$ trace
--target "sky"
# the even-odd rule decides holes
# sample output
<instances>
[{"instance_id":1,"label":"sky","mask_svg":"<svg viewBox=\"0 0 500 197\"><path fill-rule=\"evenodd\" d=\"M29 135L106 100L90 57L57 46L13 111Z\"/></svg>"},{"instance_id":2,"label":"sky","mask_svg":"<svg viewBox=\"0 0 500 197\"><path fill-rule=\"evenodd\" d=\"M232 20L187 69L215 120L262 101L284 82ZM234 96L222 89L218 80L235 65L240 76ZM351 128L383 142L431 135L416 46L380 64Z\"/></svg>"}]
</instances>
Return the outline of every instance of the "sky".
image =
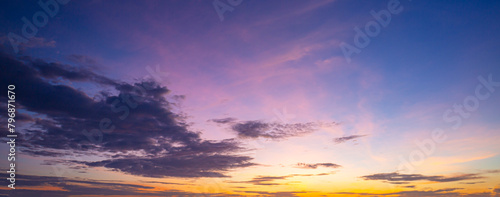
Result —
<instances>
[{"instance_id":1,"label":"sky","mask_svg":"<svg viewBox=\"0 0 500 197\"><path fill-rule=\"evenodd\" d=\"M0 95L1 145L0 173L3 178L0 196L58 197L173 196L480 196L496 197L500 196L500 24L500 1L324 0L313 1L186 0L106 1L50 0L32 1L4 1L0 9L0 85L4 92ZM15 108L15 137L9 137L9 108ZM8 155L15 138L15 161L8 161ZM15 164L15 183L10 178L11 163Z\"/></svg>"}]
</instances>

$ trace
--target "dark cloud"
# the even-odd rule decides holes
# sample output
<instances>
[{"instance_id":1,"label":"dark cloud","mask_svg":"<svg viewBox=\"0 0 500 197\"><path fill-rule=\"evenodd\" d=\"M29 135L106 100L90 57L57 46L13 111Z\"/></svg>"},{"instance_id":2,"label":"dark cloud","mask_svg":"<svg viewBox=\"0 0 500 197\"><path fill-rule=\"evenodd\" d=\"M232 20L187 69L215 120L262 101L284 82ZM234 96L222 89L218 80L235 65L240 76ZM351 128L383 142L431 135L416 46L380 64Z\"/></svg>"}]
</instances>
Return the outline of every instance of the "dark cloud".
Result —
<instances>
[{"instance_id":1,"label":"dark cloud","mask_svg":"<svg viewBox=\"0 0 500 197\"><path fill-rule=\"evenodd\" d=\"M415 188L417 186L413 185L405 185L407 186L403 186L401 187L408 188Z\"/></svg>"},{"instance_id":2,"label":"dark cloud","mask_svg":"<svg viewBox=\"0 0 500 197\"><path fill-rule=\"evenodd\" d=\"M221 124L226 124L233 123L238 120L235 118L227 117L229 118L213 119L208 120L208 122L213 122Z\"/></svg>"},{"instance_id":3,"label":"dark cloud","mask_svg":"<svg viewBox=\"0 0 500 197\"><path fill-rule=\"evenodd\" d=\"M22 113L17 113L15 119L16 122L19 123L26 123L33 122L34 120L34 118L29 115ZM4 97L2 98L1 99L0 97L1 101L6 101L0 103L0 111L7 111L7 109L8 109L6 100L8 100ZM9 118L8 117L7 114L3 113L1 113L0 116L0 120ZM3 121L6 122L6 121L7 120Z\"/></svg>"},{"instance_id":4,"label":"dark cloud","mask_svg":"<svg viewBox=\"0 0 500 197\"><path fill-rule=\"evenodd\" d=\"M393 173L382 173L364 176L360 178L367 180L379 180L386 181L392 184L407 184L408 182L419 181L445 182L451 182L467 180L472 180L484 178L477 174L466 174L450 176L444 176L440 175L436 176L427 176L419 174L400 174L395 172Z\"/></svg>"},{"instance_id":5,"label":"dark cloud","mask_svg":"<svg viewBox=\"0 0 500 197\"><path fill-rule=\"evenodd\" d=\"M97 162L71 161L75 165L100 166L135 175L154 177L170 176L181 177L222 177L228 170L255 165L250 157L239 155L243 148L234 140L210 141L201 139L199 132L191 131L183 116L171 111L174 106L167 98L170 90L154 81L143 81L128 83L111 79L95 73L90 70L28 57L16 58L0 53L0 87L6 87L11 84L16 85L16 106L30 113L18 113L20 118L29 122L30 126L26 123L27 128L19 131L22 136L30 136L29 143L22 143L21 151L36 156L56 157L63 155L90 155L108 158ZM80 83L79 87L97 87L91 90L73 87L74 82ZM0 100L5 101L7 95L1 94ZM21 136L20 142L27 139ZM1 133L7 132L2 128ZM33 118L35 116L44 118Z\"/></svg>"},{"instance_id":6,"label":"dark cloud","mask_svg":"<svg viewBox=\"0 0 500 197\"><path fill-rule=\"evenodd\" d=\"M191 184L186 184L171 182L154 181L142 181L145 183L154 183L158 184L171 185L189 185Z\"/></svg>"},{"instance_id":7,"label":"dark cloud","mask_svg":"<svg viewBox=\"0 0 500 197\"><path fill-rule=\"evenodd\" d=\"M105 85L112 85L117 86L118 82L97 74L89 70L75 67L68 65L57 63L52 63L46 62L42 60L33 60L30 58L25 57L24 59L28 61L31 66L36 69L37 73L42 78L55 80L61 78L75 82L84 81L90 81L98 83Z\"/></svg>"},{"instance_id":8,"label":"dark cloud","mask_svg":"<svg viewBox=\"0 0 500 197\"><path fill-rule=\"evenodd\" d=\"M113 159L96 162L85 162L85 164L95 167L100 166L125 172L130 174L151 177L155 177L159 178L167 175L177 177L227 177L222 173L230 169L246 167L254 165L254 163L248 162L251 158L244 156L222 155L188 155L186 156L170 156L147 158L133 158Z\"/></svg>"},{"instance_id":9,"label":"dark cloud","mask_svg":"<svg viewBox=\"0 0 500 197\"><path fill-rule=\"evenodd\" d=\"M261 138L278 139L283 139L291 137L299 136L310 133L320 129L322 127L328 127L337 125L339 123L332 122L326 123L318 122L296 123L289 123L267 122L262 121L258 120L246 121L238 121L234 118L225 118L221 119L212 119L208 121L215 122L221 124L226 124L230 125L230 129L237 134L239 138L249 138L253 139L261 137Z\"/></svg>"},{"instance_id":10,"label":"dark cloud","mask_svg":"<svg viewBox=\"0 0 500 197\"><path fill-rule=\"evenodd\" d=\"M347 141L362 137L367 136L365 135L349 135L351 136L347 136L333 139L334 142L338 144L341 143L343 143Z\"/></svg>"},{"instance_id":11,"label":"dark cloud","mask_svg":"<svg viewBox=\"0 0 500 197\"><path fill-rule=\"evenodd\" d=\"M295 165L295 167L300 168L311 169L315 169L319 167L332 168L339 168L343 166L337 164L331 163L317 163L311 164L303 163L299 163Z\"/></svg>"}]
</instances>

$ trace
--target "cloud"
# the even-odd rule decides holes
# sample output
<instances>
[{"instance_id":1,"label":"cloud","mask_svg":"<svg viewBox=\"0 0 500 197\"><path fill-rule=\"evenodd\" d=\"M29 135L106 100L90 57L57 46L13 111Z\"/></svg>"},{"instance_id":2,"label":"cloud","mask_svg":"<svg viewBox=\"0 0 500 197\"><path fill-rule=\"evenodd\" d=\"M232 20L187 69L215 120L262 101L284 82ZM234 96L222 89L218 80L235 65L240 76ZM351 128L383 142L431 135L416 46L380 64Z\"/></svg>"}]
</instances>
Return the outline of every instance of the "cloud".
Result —
<instances>
[{"instance_id":1,"label":"cloud","mask_svg":"<svg viewBox=\"0 0 500 197\"><path fill-rule=\"evenodd\" d=\"M298 168L311 169L315 169L319 167L332 168L339 168L343 166L337 164L331 163L317 163L311 164L303 163L299 163L294 166Z\"/></svg>"},{"instance_id":2,"label":"cloud","mask_svg":"<svg viewBox=\"0 0 500 197\"><path fill-rule=\"evenodd\" d=\"M52 63L46 62L42 60L36 59L34 60L28 57L24 57L24 60L26 60L34 70L31 70L36 73L30 73L37 75L43 79L47 79L56 80L60 78L75 82L81 82L88 81L93 82L104 85L110 85L114 86L125 85L127 84L120 84L116 81L97 74L89 70L82 68L77 68L69 65L57 63Z\"/></svg>"},{"instance_id":3,"label":"cloud","mask_svg":"<svg viewBox=\"0 0 500 197\"><path fill-rule=\"evenodd\" d=\"M137 196L170 196L199 195L199 193L180 191L182 190L165 190L163 187L161 191L159 191L152 186L119 182L85 179L73 179L61 177L41 176L32 175L16 174L16 180L22 183L23 186L28 187L33 187L37 186L42 187L49 187L50 189L39 190L35 188L33 189L16 188L15 190L0 190L0 195L21 196L39 197L46 196L62 197L77 196L89 196L93 195L106 196L126 196L130 195ZM8 174L0 173L1 176L8 177ZM208 196L216 195L216 193L212 194L205 194Z\"/></svg>"},{"instance_id":4,"label":"cloud","mask_svg":"<svg viewBox=\"0 0 500 197\"><path fill-rule=\"evenodd\" d=\"M401 187L408 188L415 188L417 186L413 185L405 185L407 186L403 186Z\"/></svg>"},{"instance_id":5,"label":"cloud","mask_svg":"<svg viewBox=\"0 0 500 197\"><path fill-rule=\"evenodd\" d=\"M258 120L244 121L238 121L234 118L225 118L221 119L212 119L208 121L215 122L221 124L226 124L230 125L231 131L235 132L239 138L248 138L252 139L261 138L278 139L282 139L299 136L311 133L318 130L322 127L329 127L337 125L339 123L331 122L326 123L318 122L296 123L289 123L267 122Z\"/></svg>"},{"instance_id":6,"label":"cloud","mask_svg":"<svg viewBox=\"0 0 500 197\"><path fill-rule=\"evenodd\" d=\"M259 194L259 196L269 196L286 197L294 197L299 196L296 194L302 194L309 193L311 192L301 191L288 191L276 192L258 191L242 191L246 193Z\"/></svg>"},{"instance_id":7,"label":"cloud","mask_svg":"<svg viewBox=\"0 0 500 197\"><path fill-rule=\"evenodd\" d=\"M145 183L153 183L167 185L189 185L187 184L178 183L170 182L154 181L153 181L142 181Z\"/></svg>"},{"instance_id":8,"label":"cloud","mask_svg":"<svg viewBox=\"0 0 500 197\"><path fill-rule=\"evenodd\" d=\"M485 173L492 173L490 174L500 173L500 170L486 170Z\"/></svg>"},{"instance_id":9,"label":"cloud","mask_svg":"<svg viewBox=\"0 0 500 197\"><path fill-rule=\"evenodd\" d=\"M226 124L235 122L238 119L229 117L227 118L215 119L211 119L207 121L209 122L213 122L221 124Z\"/></svg>"},{"instance_id":10,"label":"cloud","mask_svg":"<svg viewBox=\"0 0 500 197\"><path fill-rule=\"evenodd\" d=\"M476 174L465 174L450 176L444 176L440 175L434 176L427 176L419 174L400 174L396 172L392 173L381 173L370 175L360 177L366 180L379 180L386 181L392 184L406 184L410 182L417 181L421 181L442 182L451 182L467 180L472 180L484 178Z\"/></svg>"},{"instance_id":11,"label":"cloud","mask_svg":"<svg viewBox=\"0 0 500 197\"><path fill-rule=\"evenodd\" d=\"M443 189L434 190L420 191L419 190L407 191L394 192L386 193L367 193L347 192L343 192L331 193L334 194L352 195L363 196L393 196L395 195L403 197L411 197L432 196L445 196L449 197L456 196L461 196L461 193L457 192L454 191L462 189L464 188L445 188Z\"/></svg>"},{"instance_id":12,"label":"cloud","mask_svg":"<svg viewBox=\"0 0 500 197\"><path fill-rule=\"evenodd\" d=\"M476 184L485 183L485 181L479 181L475 182L461 182L458 184Z\"/></svg>"},{"instance_id":13,"label":"cloud","mask_svg":"<svg viewBox=\"0 0 500 197\"><path fill-rule=\"evenodd\" d=\"M20 42L19 45L19 50L22 51L28 48L49 48L55 47L56 43L54 40L48 40L42 37L33 37L29 39L28 38L28 42ZM0 36L0 43L4 45L8 45L10 48L10 42L7 36Z\"/></svg>"},{"instance_id":14,"label":"cloud","mask_svg":"<svg viewBox=\"0 0 500 197\"><path fill-rule=\"evenodd\" d=\"M336 137L333 141L338 144L341 143L343 143L347 141L362 137L367 136L365 135L352 135L343 137L337 138Z\"/></svg>"},{"instance_id":15,"label":"cloud","mask_svg":"<svg viewBox=\"0 0 500 197\"><path fill-rule=\"evenodd\" d=\"M256 185L266 186L273 185L282 185L281 183L277 183L273 181L284 180L289 178L298 177L318 176L321 176L330 175L334 173L332 172L328 173L310 174L293 174L282 176L259 176L255 177L250 180L246 181L233 181L228 183L246 183Z\"/></svg>"},{"instance_id":16,"label":"cloud","mask_svg":"<svg viewBox=\"0 0 500 197\"><path fill-rule=\"evenodd\" d=\"M169 110L175 105L166 99L170 90L151 80L129 83L111 79L95 73L91 70L58 63L23 57L19 59L0 53L0 86L5 87L11 84L16 85L16 105L29 113L21 113L30 124L25 124L26 129L19 133L23 136L33 136L20 149L26 153L36 156L57 157L63 155L86 156L98 156L104 160L94 162L72 161L72 165L85 165L91 167L101 166L112 170L116 170L135 175L151 177L173 176L178 177L222 177L228 170L256 165L251 162L251 157L239 155L243 149L237 141L229 139L217 141L203 140L198 132L191 131L183 116ZM96 87L94 88L75 88L73 82L78 82L80 87ZM6 95L0 95L0 101L7 101ZM1 114L0 118L5 118L5 114ZM18 140L27 140L23 137ZM3 128L0 132L5 133Z\"/></svg>"},{"instance_id":17,"label":"cloud","mask_svg":"<svg viewBox=\"0 0 500 197\"><path fill-rule=\"evenodd\" d=\"M254 165L256 164L247 161L251 158L244 156L220 155L188 155L186 156L168 156L148 158L138 157L140 158L133 158L113 159L96 162L83 162L89 166L95 167L100 166L112 169L114 169L134 175L160 178L165 176L182 177L228 177L222 173L230 169L246 167Z\"/></svg>"},{"instance_id":18,"label":"cloud","mask_svg":"<svg viewBox=\"0 0 500 197\"><path fill-rule=\"evenodd\" d=\"M255 185L282 185L278 183L273 183L273 181L279 180L283 180L291 176L260 176L252 178L252 180L240 182L238 183L249 183Z\"/></svg>"}]
</instances>

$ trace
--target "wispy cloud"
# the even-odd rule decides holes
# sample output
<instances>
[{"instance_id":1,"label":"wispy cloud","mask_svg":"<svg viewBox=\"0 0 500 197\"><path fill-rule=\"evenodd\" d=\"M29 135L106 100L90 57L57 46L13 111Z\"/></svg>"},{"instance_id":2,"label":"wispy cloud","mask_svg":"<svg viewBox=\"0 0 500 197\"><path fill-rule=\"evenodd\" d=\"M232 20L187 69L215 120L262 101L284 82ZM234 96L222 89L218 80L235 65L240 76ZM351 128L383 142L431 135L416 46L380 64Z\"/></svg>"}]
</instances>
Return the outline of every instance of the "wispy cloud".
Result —
<instances>
[{"instance_id":1,"label":"wispy cloud","mask_svg":"<svg viewBox=\"0 0 500 197\"><path fill-rule=\"evenodd\" d=\"M455 190L457 190L464 189L462 188L443 188L445 189L432 190L428 190L418 191L420 190L406 191L395 192L385 193L369 193L347 192L342 192L332 193L335 194L351 195L364 196L396 196L394 195L405 197L410 197L431 196L459 196L463 195ZM484 193L476 193L479 194L484 195Z\"/></svg>"},{"instance_id":2,"label":"wispy cloud","mask_svg":"<svg viewBox=\"0 0 500 197\"><path fill-rule=\"evenodd\" d=\"M333 172L331 172L329 173L309 174L293 174L282 176L259 176L255 177L250 180L246 181L235 181L229 183L246 183L256 185L268 186L271 185L282 185L282 183L278 183L274 181L284 180L289 178L298 177L320 176L323 176L333 174Z\"/></svg>"},{"instance_id":3,"label":"wispy cloud","mask_svg":"<svg viewBox=\"0 0 500 197\"><path fill-rule=\"evenodd\" d=\"M478 181L474 182L461 182L458 184L466 184L470 185L475 184L485 183L485 181Z\"/></svg>"},{"instance_id":4,"label":"wispy cloud","mask_svg":"<svg viewBox=\"0 0 500 197\"><path fill-rule=\"evenodd\" d=\"M19 42L19 50L23 51L24 50L30 48L52 48L56 46L56 42L53 40L49 40L43 37L32 37L26 42ZM0 39L0 44L9 45L10 45L10 42L7 36L1 36Z\"/></svg>"},{"instance_id":5,"label":"wispy cloud","mask_svg":"<svg viewBox=\"0 0 500 197\"><path fill-rule=\"evenodd\" d=\"M347 136L336 138L334 138L333 141L338 144L341 143L347 142L347 141L356 139L361 137L368 136L366 135L349 135L351 136Z\"/></svg>"},{"instance_id":6,"label":"wispy cloud","mask_svg":"<svg viewBox=\"0 0 500 197\"><path fill-rule=\"evenodd\" d=\"M261 137L263 138L278 139L283 139L291 137L299 136L311 133L324 127L331 127L339 124L338 123L332 122L318 122L296 123L267 122L258 120L246 121L239 121L235 118L224 118L220 119L212 119L208 121L223 124L227 124L230 126L230 130L236 133L238 137L243 138L253 138L253 139Z\"/></svg>"},{"instance_id":7,"label":"wispy cloud","mask_svg":"<svg viewBox=\"0 0 500 197\"><path fill-rule=\"evenodd\" d=\"M318 167L333 168L339 168L343 166L337 164L331 163L315 163L311 164L303 163L299 163L294 166L294 167L298 168L311 169L317 169Z\"/></svg>"},{"instance_id":8,"label":"wispy cloud","mask_svg":"<svg viewBox=\"0 0 500 197\"><path fill-rule=\"evenodd\" d=\"M378 180L385 181L392 184L405 184L410 182L419 181L443 182L451 182L467 180L472 180L485 178L477 174L470 174L452 175L446 176L440 175L428 176L420 174L401 174L397 172L392 173L381 173L370 175L360 177L366 180Z\"/></svg>"},{"instance_id":9,"label":"wispy cloud","mask_svg":"<svg viewBox=\"0 0 500 197\"><path fill-rule=\"evenodd\" d=\"M252 194L259 194L259 196L264 196L269 197L267 196L285 197L295 197L300 196L297 194L302 194L309 193L311 192L303 191L285 191L277 192L259 191L243 191L241 192Z\"/></svg>"}]
</instances>

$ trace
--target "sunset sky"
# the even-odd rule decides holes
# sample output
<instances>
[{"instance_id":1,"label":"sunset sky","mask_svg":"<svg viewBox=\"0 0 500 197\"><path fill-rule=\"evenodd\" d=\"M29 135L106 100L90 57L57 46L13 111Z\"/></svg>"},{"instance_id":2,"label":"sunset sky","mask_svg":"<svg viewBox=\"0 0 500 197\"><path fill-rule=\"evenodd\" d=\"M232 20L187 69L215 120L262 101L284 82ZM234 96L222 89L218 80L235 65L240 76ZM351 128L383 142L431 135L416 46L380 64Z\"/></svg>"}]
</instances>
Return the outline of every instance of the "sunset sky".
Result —
<instances>
[{"instance_id":1,"label":"sunset sky","mask_svg":"<svg viewBox=\"0 0 500 197\"><path fill-rule=\"evenodd\" d=\"M3 183L0 196L42 197L195 196L500 196L500 1L388 0L367 1L351 0L260 0L166 0L162 1L78 0L2 1L0 23L0 91L1 153L0 166ZM9 152L7 122L8 85L16 85L16 189L8 188Z\"/></svg>"}]
</instances>

